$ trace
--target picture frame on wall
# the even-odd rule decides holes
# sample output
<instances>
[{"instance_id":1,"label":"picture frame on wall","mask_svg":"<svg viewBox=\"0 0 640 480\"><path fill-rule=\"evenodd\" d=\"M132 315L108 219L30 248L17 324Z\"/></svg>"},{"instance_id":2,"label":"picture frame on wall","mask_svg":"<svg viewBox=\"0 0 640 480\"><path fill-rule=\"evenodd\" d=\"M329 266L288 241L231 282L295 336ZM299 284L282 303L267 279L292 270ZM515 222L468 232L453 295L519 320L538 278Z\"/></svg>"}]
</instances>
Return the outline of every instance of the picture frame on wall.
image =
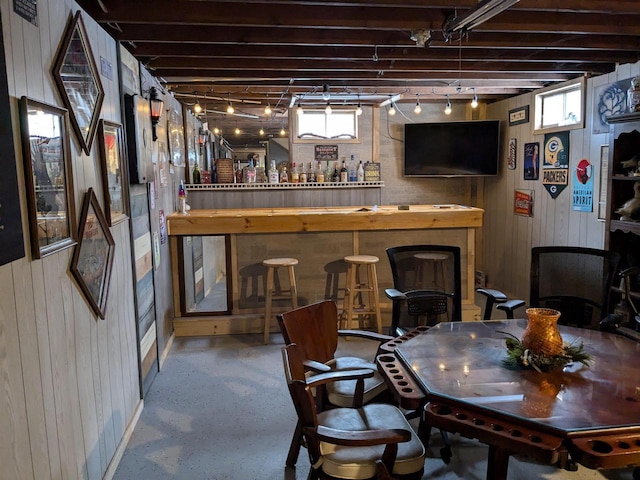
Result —
<instances>
[{"instance_id":1,"label":"picture frame on wall","mask_svg":"<svg viewBox=\"0 0 640 480\"><path fill-rule=\"evenodd\" d=\"M93 188L89 188L84 197L80 222L79 239L72 258L70 270L85 298L94 313L101 319L105 318L107 301L115 248L115 243L109 229L107 221L101 209Z\"/></svg>"},{"instance_id":2,"label":"picture frame on wall","mask_svg":"<svg viewBox=\"0 0 640 480\"><path fill-rule=\"evenodd\" d=\"M32 257L38 259L74 245L76 241L76 231L73 178L68 129L68 111L64 109L22 96L19 105L21 136L27 201Z\"/></svg>"},{"instance_id":3,"label":"picture frame on wall","mask_svg":"<svg viewBox=\"0 0 640 480\"><path fill-rule=\"evenodd\" d=\"M105 94L81 15L79 9L74 16L70 17L64 36L52 69L54 79L65 106L69 112L71 123L81 148L85 154L90 155L90 150L97 126L103 101Z\"/></svg>"},{"instance_id":4,"label":"picture frame on wall","mask_svg":"<svg viewBox=\"0 0 640 480\"><path fill-rule=\"evenodd\" d=\"M98 133L100 156L100 165L104 198L104 214L110 227L114 225L128 219L128 197L124 164L123 129L121 124L101 119L98 126Z\"/></svg>"},{"instance_id":5,"label":"picture frame on wall","mask_svg":"<svg viewBox=\"0 0 640 480\"><path fill-rule=\"evenodd\" d=\"M524 106L519 107L509 110L508 114L509 122L509 126L513 126L528 123L529 121L529 104Z\"/></svg>"}]
</instances>

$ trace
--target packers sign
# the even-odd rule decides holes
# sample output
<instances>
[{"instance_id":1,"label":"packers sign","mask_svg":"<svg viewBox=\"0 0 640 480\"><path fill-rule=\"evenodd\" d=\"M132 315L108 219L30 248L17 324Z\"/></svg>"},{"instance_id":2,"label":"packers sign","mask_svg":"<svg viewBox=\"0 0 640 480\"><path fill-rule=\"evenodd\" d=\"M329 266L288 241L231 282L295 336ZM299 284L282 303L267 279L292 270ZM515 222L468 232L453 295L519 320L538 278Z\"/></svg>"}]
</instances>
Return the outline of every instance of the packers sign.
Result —
<instances>
[{"instance_id":1,"label":"packers sign","mask_svg":"<svg viewBox=\"0 0 640 480\"><path fill-rule=\"evenodd\" d=\"M561 133L546 134L544 142L544 153L542 173L542 182L545 188L554 200L567 186L569 179L569 132L559 132Z\"/></svg>"}]
</instances>

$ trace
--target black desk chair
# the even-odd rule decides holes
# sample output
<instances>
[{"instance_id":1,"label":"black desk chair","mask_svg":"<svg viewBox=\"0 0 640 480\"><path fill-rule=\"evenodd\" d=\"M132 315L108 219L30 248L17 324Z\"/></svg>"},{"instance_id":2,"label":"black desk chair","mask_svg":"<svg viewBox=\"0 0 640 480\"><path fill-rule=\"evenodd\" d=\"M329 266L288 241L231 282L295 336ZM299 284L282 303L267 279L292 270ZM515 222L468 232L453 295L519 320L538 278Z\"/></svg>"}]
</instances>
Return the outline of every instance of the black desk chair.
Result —
<instances>
[{"instance_id":1,"label":"black desk chair","mask_svg":"<svg viewBox=\"0 0 640 480\"><path fill-rule=\"evenodd\" d=\"M409 245L389 248L386 250L391 266L394 288L385 290L385 294L392 300L392 320L389 335L398 336L422 324L431 326L442 321L462 321L461 269L460 248L456 246L430 245Z\"/></svg>"},{"instance_id":2,"label":"black desk chair","mask_svg":"<svg viewBox=\"0 0 640 480\"><path fill-rule=\"evenodd\" d=\"M610 290L618 267L620 258L618 253L604 250L582 247L547 246L532 248L530 280L530 296L529 305L556 309L562 313L559 323L567 325L590 328L598 328L601 320L609 313ZM491 318L493 305L498 304L497 308L505 311L508 318L513 318L513 310L524 305L524 301L506 301L506 296L501 292L489 289L478 289L479 293L488 297L484 315L485 319Z\"/></svg>"}]
</instances>

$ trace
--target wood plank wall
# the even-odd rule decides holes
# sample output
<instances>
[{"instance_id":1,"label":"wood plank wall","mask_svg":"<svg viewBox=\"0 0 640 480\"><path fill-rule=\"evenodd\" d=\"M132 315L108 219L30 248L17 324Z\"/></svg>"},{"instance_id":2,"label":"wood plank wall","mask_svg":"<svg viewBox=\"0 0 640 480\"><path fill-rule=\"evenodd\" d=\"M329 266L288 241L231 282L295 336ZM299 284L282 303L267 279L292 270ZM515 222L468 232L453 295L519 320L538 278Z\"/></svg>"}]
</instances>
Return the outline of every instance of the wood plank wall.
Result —
<instances>
[{"instance_id":1,"label":"wood plank wall","mask_svg":"<svg viewBox=\"0 0 640 480\"><path fill-rule=\"evenodd\" d=\"M115 257L105 321L95 318L69 273L69 264L73 250L69 249L38 260L31 260L30 256L0 267L0 431L0 462L3 479L100 479L105 475L129 424L139 411L140 403L133 300L129 222L122 222L110 229L116 242ZM3 0L0 4L6 56L14 142L16 150L26 250L28 251L25 192L18 126L18 99L24 95L51 104L63 106L50 73L52 64L69 17L78 8L71 0L41 0L37 2L38 26L34 26L13 13L13 2ZM88 17L83 15L89 39L99 70L101 56L112 65L113 78L101 77L106 95L101 115L105 119L121 123L115 42ZM77 142L72 135L71 148L75 188L74 195L78 216L84 192L92 186L95 190L102 205L103 196L98 167L98 150L95 140L89 156L82 154Z\"/></svg>"},{"instance_id":2,"label":"wood plank wall","mask_svg":"<svg viewBox=\"0 0 640 480\"><path fill-rule=\"evenodd\" d=\"M569 185L554 201L543 187L541 179L536 181L524 181L523 176L523 145L528 142L538 142L543 150L544 135L532 135L533 122L510 127L505 120L501 130L502 162L500 176L485 180L485 215L483 265L488 284L506 291L517 297L528 300L529 292L530 250L533 246L562 245L604 248L604 221L597 218L597 205L600 186L600 146L609 143L609 133L593 133L593 113L597 103L593 92L599 87L636 76L640 73L640 63L619 66L615 72L589 79L587 85L585 128L570 131L570 148ZM588 159L593 166L594 178L594 212L574 212L571 205L572 187L575 181L575 167L582 158ZM506 120L509 110L526 105L530 105L530 118L533 119L534 94L527 94L488 106L488 117ZM532 189L535 197L533 218L513 215L514 189ZM517 138L517 164L515 170L508 170L506 164L507 151L509 138Z\"/></svg>"}]
</instances>

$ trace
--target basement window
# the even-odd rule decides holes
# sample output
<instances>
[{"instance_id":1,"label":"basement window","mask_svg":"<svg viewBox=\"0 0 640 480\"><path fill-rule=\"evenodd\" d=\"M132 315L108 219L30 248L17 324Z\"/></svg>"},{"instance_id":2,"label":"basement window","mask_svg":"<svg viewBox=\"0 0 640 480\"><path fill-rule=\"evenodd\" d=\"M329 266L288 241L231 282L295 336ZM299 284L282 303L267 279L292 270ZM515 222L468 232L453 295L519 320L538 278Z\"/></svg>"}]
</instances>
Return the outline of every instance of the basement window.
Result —
<instances>
[{"instance_id":1,"label":"basement window","mask_svg":"<svg viewBox=\"0 0 640 480\"><path fill-rule=\"evenodd\" d=\"M548 133L565 130L584 128L585 82L583 77L579 79L567 82L559 86L557 85L541 90L535 94L535 119L534 134Z\"/></svg>"},{"instance_id":2,"label":"basement window","mask_svg":"<svg viewBox=\"0 0 640 480\"><path fill-rule=\"evenodd\" d=\"M304 143L309 142L315 142L325 140L335 141L339 143L349 143L358 142L358 118L355 109L343 109L333 108L332 114L327 114L324 109L305 109L303 115L297 115L294 108L291 115L294 119L294 142Z\"/></svg>"}]
</instances>

